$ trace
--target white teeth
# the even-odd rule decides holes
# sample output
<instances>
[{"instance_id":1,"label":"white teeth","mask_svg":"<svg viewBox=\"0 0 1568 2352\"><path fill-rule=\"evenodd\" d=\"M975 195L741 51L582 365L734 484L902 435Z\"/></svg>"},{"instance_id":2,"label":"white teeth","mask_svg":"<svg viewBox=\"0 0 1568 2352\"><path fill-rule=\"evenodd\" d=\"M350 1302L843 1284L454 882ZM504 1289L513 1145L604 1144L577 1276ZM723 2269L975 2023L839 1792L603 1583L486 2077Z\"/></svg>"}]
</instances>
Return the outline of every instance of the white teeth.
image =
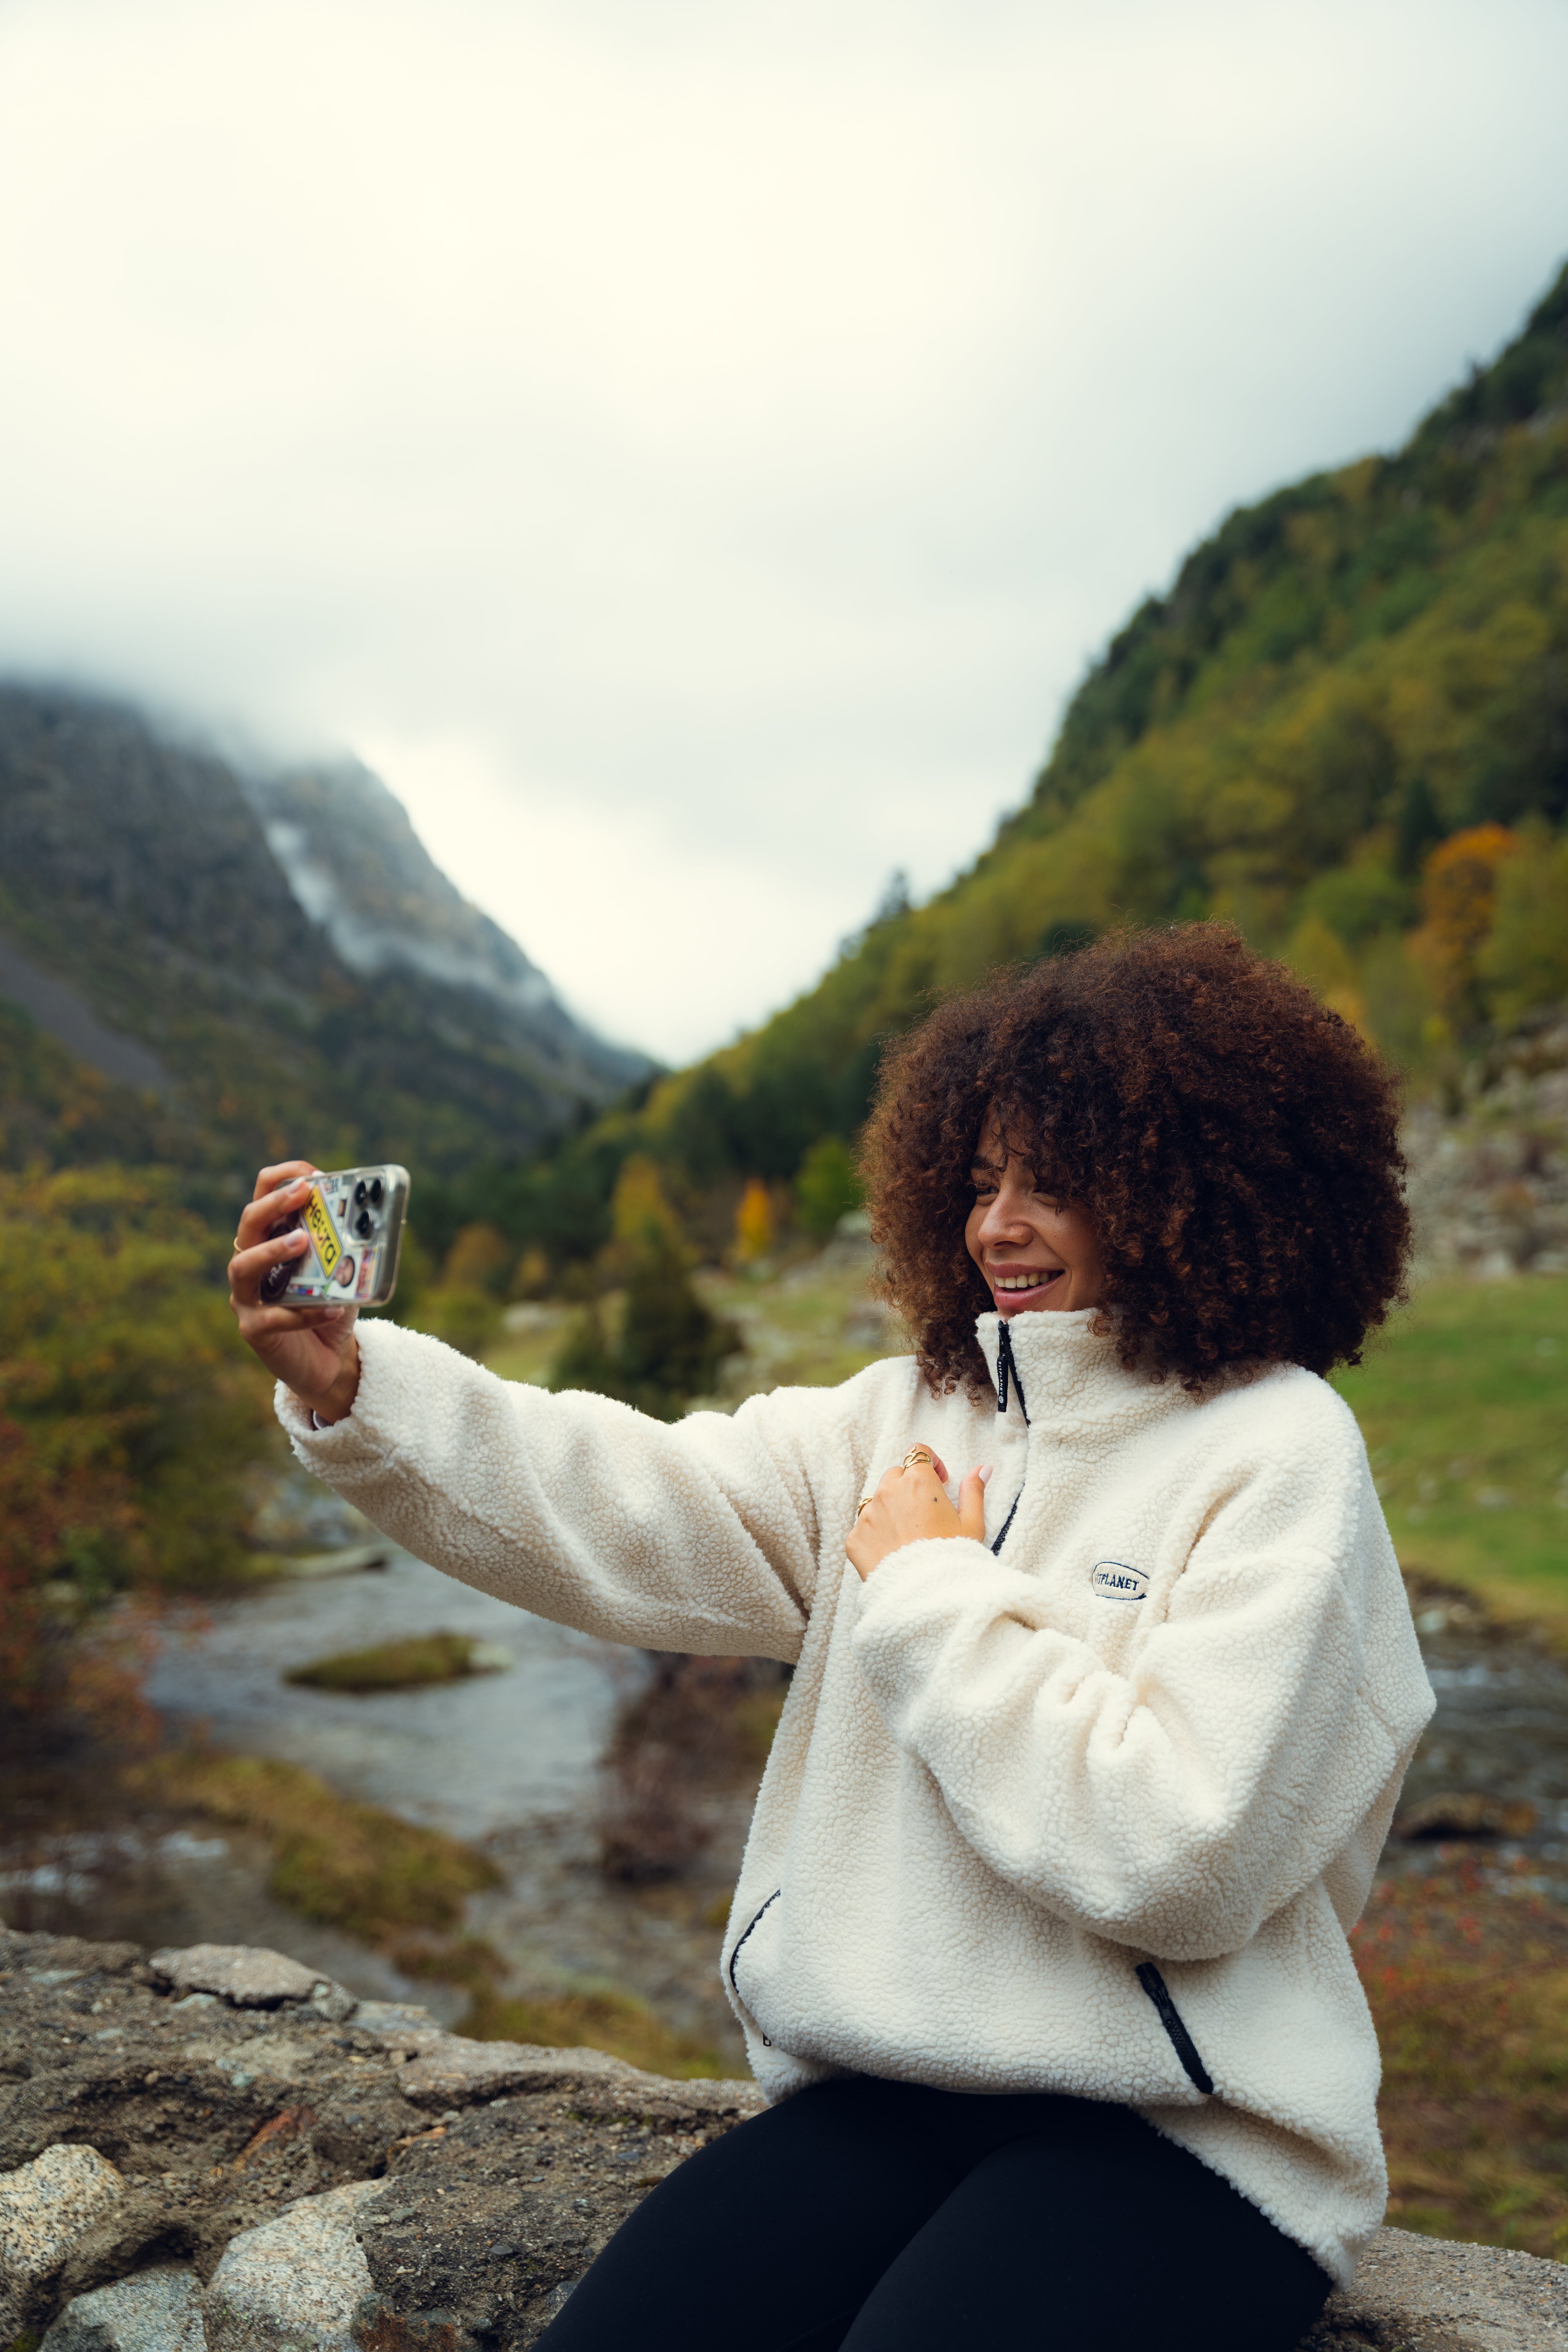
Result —
<instances>
[{"instance_id":1,"label":"white teeth","mask_svg":"<svg viewBox=\"0 0 1568 2352\"><path fill-rule=\"evenodd\" d=\"M994 1286L997 1291L1019 1291L1039 1286L1058 1270L1052 1269L1038 1274L1021 1277L997 1277Z\"/></svg>"}]
</instances>

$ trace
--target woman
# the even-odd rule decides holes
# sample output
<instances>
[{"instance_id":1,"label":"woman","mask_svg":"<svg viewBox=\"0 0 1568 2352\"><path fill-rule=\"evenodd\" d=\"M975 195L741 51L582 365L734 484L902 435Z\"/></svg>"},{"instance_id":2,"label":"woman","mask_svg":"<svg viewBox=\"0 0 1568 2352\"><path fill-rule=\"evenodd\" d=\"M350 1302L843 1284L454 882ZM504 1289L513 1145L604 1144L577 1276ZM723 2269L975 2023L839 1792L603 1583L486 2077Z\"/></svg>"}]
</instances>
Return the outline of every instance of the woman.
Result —
<instances>
[{"instance_id":1,"label":"woman","mask_svg":"<svg viewBox=\"0 0 1568 2352\"><path fill-rule=\"evenodd\" d=\"M279 1410L300 1457L423 1559L527 1608L626 1643L779 1658L795 1666L723 1942L723 1973L770 2106L662 2183L606 2248L547 2334L557 2352L624 2346L917 2352L975 2344L1286 2352L1353 2266L1384 2206L1374 2036L1347 1945L1431 1696L1353 1419L1324 1381L1397 1297L1407 1241L1392 1081L1350 1028L1224 927L1200 925L1104 942L943 1008L890 1056L866 1147L875 1232L916 1349L829 1391L784 1391L667 1428L607 1400L513 1387L417 1334L258 1306L259 1276L302 1243L264 1240L287 1169L263 1171L231 1273L241 1330L279 1376Z\"/></svg>"}]
</instances>

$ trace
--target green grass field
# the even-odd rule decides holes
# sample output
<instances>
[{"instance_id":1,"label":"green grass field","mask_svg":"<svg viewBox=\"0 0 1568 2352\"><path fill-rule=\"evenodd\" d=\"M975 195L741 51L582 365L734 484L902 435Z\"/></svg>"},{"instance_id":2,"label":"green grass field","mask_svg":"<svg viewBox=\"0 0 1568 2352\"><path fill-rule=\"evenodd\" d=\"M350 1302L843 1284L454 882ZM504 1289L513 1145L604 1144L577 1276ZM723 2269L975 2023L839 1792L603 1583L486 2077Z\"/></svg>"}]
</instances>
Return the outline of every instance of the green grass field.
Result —
<instances>
[{"instance_id":1,"label":"green grass field","mask_svg":"<svg viewBox=\"0 0 1568 2352\"><path fill-rule=\"evenodd\" d=\"M1548 1276L1501 1283L1447 1282L1426 1286L1370 1346L1363 1366L1335 1376L1335 1384L1358 1416L1401 1563L1479 1591L1500 1612L1548 1619L1568 1636L1568 1279Z\"/></svg>"}]
</instances>

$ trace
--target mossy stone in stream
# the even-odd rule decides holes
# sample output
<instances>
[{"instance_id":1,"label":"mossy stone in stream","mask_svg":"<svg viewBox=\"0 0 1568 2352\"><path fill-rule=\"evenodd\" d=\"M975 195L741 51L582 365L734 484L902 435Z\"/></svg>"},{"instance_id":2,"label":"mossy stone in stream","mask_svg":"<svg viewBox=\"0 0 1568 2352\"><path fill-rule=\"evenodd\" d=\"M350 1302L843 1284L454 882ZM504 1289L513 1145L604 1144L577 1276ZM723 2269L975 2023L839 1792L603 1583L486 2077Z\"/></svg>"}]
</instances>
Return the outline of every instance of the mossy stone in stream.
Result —
<instances>
[{"instance_id":1,"label":"mossy stone in stream","mask_svg":"<svg viewBox=\"0 0 1568 2352\"><path fill-rule=\"evenodd\" d=\"M437 1632L374 1645L362 1650L340 1654L289 1671L284 1678L289 1684L359 1694L367 1694L448 1683L475 1674L500 1670L510 1663L510 1655L493 1645L455 1633Z\"/></svg>"},{"instance_id":2,"label":"mossy stone in stream","mask_svg":"<svg viewBox=\"0 0 1568 2352\"><path fill-rule=\"evenodd\" d=\"M448 1934L458 1925L466 1897L500 1884L500 1874L487 1855L458 1840L341 1796L315 1775L284 1759L188 1752L163 1755L130 1770L127 1783L145 1795L258 1833L269 1840L275 1855L269 1891L301 1914L378 1943L398 1929ZM428 1954L423 1973L437 1978L442 1971ZM472 1975L471 1954L463 1958L462 1980Z\"/></svg>"}]
</instances>

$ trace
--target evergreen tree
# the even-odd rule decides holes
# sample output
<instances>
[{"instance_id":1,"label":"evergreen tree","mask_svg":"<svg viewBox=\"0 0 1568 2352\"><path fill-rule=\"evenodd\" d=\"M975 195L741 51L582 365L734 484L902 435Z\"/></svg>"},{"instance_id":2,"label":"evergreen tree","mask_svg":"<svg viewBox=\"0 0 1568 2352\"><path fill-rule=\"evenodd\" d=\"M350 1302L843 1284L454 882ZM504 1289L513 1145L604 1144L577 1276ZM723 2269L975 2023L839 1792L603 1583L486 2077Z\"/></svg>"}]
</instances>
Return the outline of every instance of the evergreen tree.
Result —
<instances>
[{"instance_id":1,"label":"evergreen tree","mask_svg":"<svg viewBox=\"0 0 1568 2352\"><path fill-rule=\"evenodd\" d=\"M617 1399L663 1421L678 1420L692 1398L712 1391L722 1359L740 1349L740 1335L733 1326L713 1316L697 1293L679 1248L668 1234L649 1233L638 1246L631 1262L618 1334L609 1334L602 1307L595 1301L572 1326L550 1375L552 1389L586 1389Z\"/></svg>"}]
</instances>

